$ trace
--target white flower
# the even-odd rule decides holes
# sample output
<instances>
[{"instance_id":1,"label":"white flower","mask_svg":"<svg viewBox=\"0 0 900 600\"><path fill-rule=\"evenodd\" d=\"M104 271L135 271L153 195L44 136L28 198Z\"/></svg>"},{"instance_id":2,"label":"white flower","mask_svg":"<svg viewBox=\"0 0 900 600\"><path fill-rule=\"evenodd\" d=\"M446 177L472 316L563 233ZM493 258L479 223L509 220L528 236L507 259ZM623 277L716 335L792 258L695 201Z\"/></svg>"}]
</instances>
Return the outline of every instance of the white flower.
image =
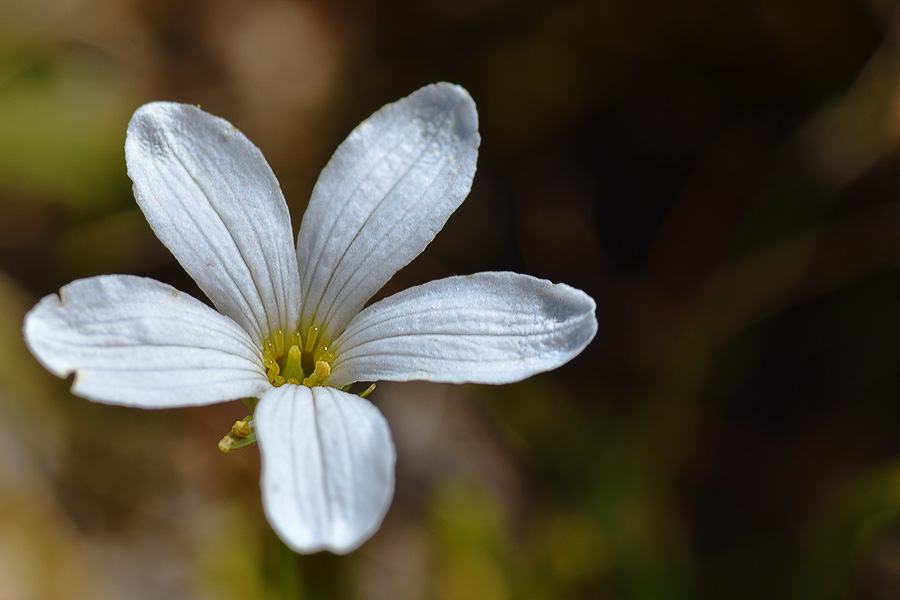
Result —
<instances>
[{"instance_id":1,"label":"white flower","mask_svg":"<svg viewBox=\"0 0 900 600\"><path fill-rule=\"evenodd\" d=\"M259 399L253 420L262 460L261 482L264 511L277 534L297 552L351 552L377 530L393 496L395 451L386 420L368 400L341 390L361 380L509 383L561 365L579 353L597 332L592 298L571 287L504 271L432 281L362 308L375 292L429 243L470 190L480 140L474 103L462 87L437 83L380 110L354 130L323 170L306 211L294 250L289 212L276 178L258 148L228 122L188 105L158 102L140 107L127 127L126 160L136 199L152 228L219 311L163 283L135 276L109 275L75 281L41 300L26 316L23 333L30 350L47 369L61 377L76 373L71 392L92 401L145 408L196 406L250 397Z\"/></svg>"}]
</instances>

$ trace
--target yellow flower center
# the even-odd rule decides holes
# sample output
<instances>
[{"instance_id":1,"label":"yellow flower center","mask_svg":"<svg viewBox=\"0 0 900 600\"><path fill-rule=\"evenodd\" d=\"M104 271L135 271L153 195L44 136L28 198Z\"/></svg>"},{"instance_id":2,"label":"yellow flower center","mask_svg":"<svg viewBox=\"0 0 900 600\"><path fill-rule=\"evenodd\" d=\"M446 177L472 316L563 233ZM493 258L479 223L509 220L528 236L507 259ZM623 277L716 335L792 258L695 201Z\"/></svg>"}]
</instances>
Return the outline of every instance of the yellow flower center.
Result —
<instances>
[{"instance_id":1,"label":"yellow flower center","mask_svg":"<svg viewBox=\"0 0 900 600\"><path fill-rule=\"evenodd\" d=\"M302 384L310 387L322 385L331 373L331 365L335 357L322 340L318 340L318 327L309 327L305 341L298 330L286 335L283 330L275 330L263 343L263 358L267 376L270 383L276 387L288 383L296 385Z\"/></svg>"}]
</instances>

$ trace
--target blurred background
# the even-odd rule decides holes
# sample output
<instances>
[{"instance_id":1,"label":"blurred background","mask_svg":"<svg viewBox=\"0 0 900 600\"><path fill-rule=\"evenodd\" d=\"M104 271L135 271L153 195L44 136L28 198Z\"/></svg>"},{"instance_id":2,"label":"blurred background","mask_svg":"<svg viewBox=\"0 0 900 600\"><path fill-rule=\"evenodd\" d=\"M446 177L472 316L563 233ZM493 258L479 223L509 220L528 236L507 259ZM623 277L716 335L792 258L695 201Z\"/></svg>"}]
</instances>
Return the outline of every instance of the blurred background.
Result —
<instances>
[{"instance_id":1,"label":"blurred background","mask_svg":"<svg viewBox=\"0 0 900 600\"><path fill-rule=\"evenodd\" d=\"M199 0L0 0L0 531L0 599L541 599L900 598L900 26L897 0L530 0ZM350 556L296 556L281 545L261 515L257 448L221 455L215 443L246 410L238 403L194 409L145 411L97 405L73 396L29 355L20 336L22 316L38 299L76 278L115 272L155 277L200 297L196 287L153 235L133 201L122 152L127 121L137 106L158 98L193 103L234 123L263 150L283 186L296 230L319 171L349 131L379 107L440 79L466 86L478 105L483 141L473 192L428 250L388 284L382 295L438 277L487 270L513 270L581 287L598 301L599 334L589 349L563 368L508 387L380 384L372 398L391 423L398 450L396 498L379 533Z\"/></svg>"}]
</instances>

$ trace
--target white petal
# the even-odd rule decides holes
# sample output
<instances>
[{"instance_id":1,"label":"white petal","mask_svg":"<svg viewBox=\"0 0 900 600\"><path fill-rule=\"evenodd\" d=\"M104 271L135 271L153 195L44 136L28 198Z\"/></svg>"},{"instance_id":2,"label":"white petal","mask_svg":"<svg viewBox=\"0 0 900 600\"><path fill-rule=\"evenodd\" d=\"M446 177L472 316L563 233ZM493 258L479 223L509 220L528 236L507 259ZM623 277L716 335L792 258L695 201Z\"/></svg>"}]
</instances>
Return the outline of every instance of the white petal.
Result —
<instances>
[{"instance_id":1,"label":"white petal","mask_svg":"<svg viewBox=\"0 0 900 600\"><path fill-rule=\"evenodd\" d=\"M474 176L479 138L475 105L464 89L448 84L426 86L400 102L385 106L356 128L339 147L318 180L299 232L297 249L304 295L301 330L304 334L312 324L320 327L320 338L332 341L366 302L400 268L417 256L442 228L447 219L468 194Z\"/></svg>"},{"instance_id":2,"label":"white petal","mask_svg":"<svg viewBox=\"0 0 900 600\"><path fill-rule=\"evenodd\" d=\"M222 313L239 322L258 343L276 328L292 330L299 318L300 290L289 212L277 181L259 149L230 123L190 105L156 102L140 107L129 123L125 148L129 175L133 181L135 197L153 230Z\"/></svg>"},{"instance_id":3,"label":"white petal","mask_svg":"<svg viewBox=\"0 0 900 600\"><path fill-rule=\"evenodd\" d=\"M262 464L261 483L264 509L273 528L287 545L299 552L310 553L325 549L338 553L346 553L358 547L379 528L393 495L395 452L387 422L378 409L367 400L329 387L309 387L287 384L269 391L261 398L254 417Z\"/></svg>"},{"instance_id":4,"label":"white petal","mask_svg":"<svg viewBox=\"0 0 900 600\"><path fill-rule=\"evenodd\" d=\"M98 402L147 408L162 408L208 404L259 395L269 387L263 369L260 351L241 327L194 298L160 282L135 276L112 275L74 281L62 288L59 295L46 296L25 316L24 336L29 349L48 370L61 377L77 373L71 391L75 394Z\"/></svg>"},{"instance_id":5,"label":"white petal","mask_svg":"<svg viewBox=\"0 0 900 600\"><path fill-rule=\"evenodd\" d=\"M581 352L596 333L595 303L589 296L569 286L514 273L500 272L447 278L409 289L372 305L357 316L333 345L336 357L328 384L339 387L355 381L404 380L424 380L459 383L510 383L560 366Z\"/></svg>"}]
</instances>

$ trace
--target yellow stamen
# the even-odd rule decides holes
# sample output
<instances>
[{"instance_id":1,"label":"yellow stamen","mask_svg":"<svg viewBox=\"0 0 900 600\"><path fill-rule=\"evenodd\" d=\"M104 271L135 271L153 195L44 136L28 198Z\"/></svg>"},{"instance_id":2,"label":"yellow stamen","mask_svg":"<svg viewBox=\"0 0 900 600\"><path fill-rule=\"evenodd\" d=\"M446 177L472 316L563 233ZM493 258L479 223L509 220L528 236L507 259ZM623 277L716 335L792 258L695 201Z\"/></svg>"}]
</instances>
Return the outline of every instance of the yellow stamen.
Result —
<instances>
[{"instance_id":1,"label":"yellow stamen","mask_svg":"<svg viewBox=\"0 0 900 600\"><path fill-rule=\"evenodd\" d=\"M319 331L319 328L315 326L311 326L308 331L307 336L306 342L304 348L303 348L305 352L312 352L315 347L315 345Z\"/></svg>"},{"instance_id":2,"label":"yellow stamen","mask_svg":"<svg viewBox=\"0 0 900 600\"><path fill-rule=\"evenodd\" d=\"M279 365L273 360L271 363L267 363L266 367L267 369L267 377L270 383L274 384L275 380L279 377L280 369Z\"/></svg>"},{"instance_id":3,"label":"yellow stamen","mask_svg":"<svg viewBox=\"0 0 900 600\"><path fill-rule=\"evenodd\" d=\"M246 438L253 431L248 421L240 420L235 422L231 430L231 435L237 438Z\"/></svg>"},{"instance_id":4,"label":"yellow stamen","mask_svg":"<svg viewBox=\"0 0 900 600\"><path fill-rule=\"evenodd\" d=\"M229 432L219 441L218 446L219 450L223 452L228 452L250 445L256 441L256 436L252 426L253 416L248 416L242 420L236 421Z\"/></svg>"},{"instance_id":5,"label":"yellow stamen","mask_svg":"<svg viewBox=\"0 0 900 600\"><path fill-rule=\"evenodd\" d=\"M324 345L318 348L317 348L314 354L314 361L317 362L323 361L329 363L333 362L335 358L334 353L329 350L328 347Z\"/></svg>"},{"instance_id":6,"label":"yellow stamen","mask_svg":"<svg viewBox=\"0 0 900 600\"><path fill-rule=\"evenodd\" d=\"M316 362L315 367L314 373L318 378L323 379L331 374L331 365L327 362L321 360Z\"/></svg>"},{"instance_id":7,"label":"yellow stamen","mask_svg":"<svg viewBox=\"0 0 900 600\"><path fill-rule=\"evenodd\" d=\"M284 353L285 345L284 335L283 330L279 329L274 332L272 336L274 340L274 344L276 352L276 356L280 356Z\"/></svg>"},{"instance_id":8,"label":"yellow stamen","mask_svg":"<svg viewBox=\"0 0 900 600\"><path fill-rule=\"evenodd\" d=\"M269 382L276 387L287 383L310 386L321 385L331 375L331 364L335 359L335 355L319 337L319 327L313 326L308 329L307 335L304 339L297 330L286 334L284 329L274 330L263 344L262 353L263 364Z\"/></svg>"},{"instance_id":9,"label":"yellow stamen","mask_svg":"<svg viewBox=\"0 0 900 600\"><path fill-rule=\"evenodd\" d=\"M331 366L328 362L322 361L317 361L315 364L315 369L313 374L303 380L303 384L312 387L318 385L322 385L322 383L331 373Z\"/></svg>"}]
</instances>

